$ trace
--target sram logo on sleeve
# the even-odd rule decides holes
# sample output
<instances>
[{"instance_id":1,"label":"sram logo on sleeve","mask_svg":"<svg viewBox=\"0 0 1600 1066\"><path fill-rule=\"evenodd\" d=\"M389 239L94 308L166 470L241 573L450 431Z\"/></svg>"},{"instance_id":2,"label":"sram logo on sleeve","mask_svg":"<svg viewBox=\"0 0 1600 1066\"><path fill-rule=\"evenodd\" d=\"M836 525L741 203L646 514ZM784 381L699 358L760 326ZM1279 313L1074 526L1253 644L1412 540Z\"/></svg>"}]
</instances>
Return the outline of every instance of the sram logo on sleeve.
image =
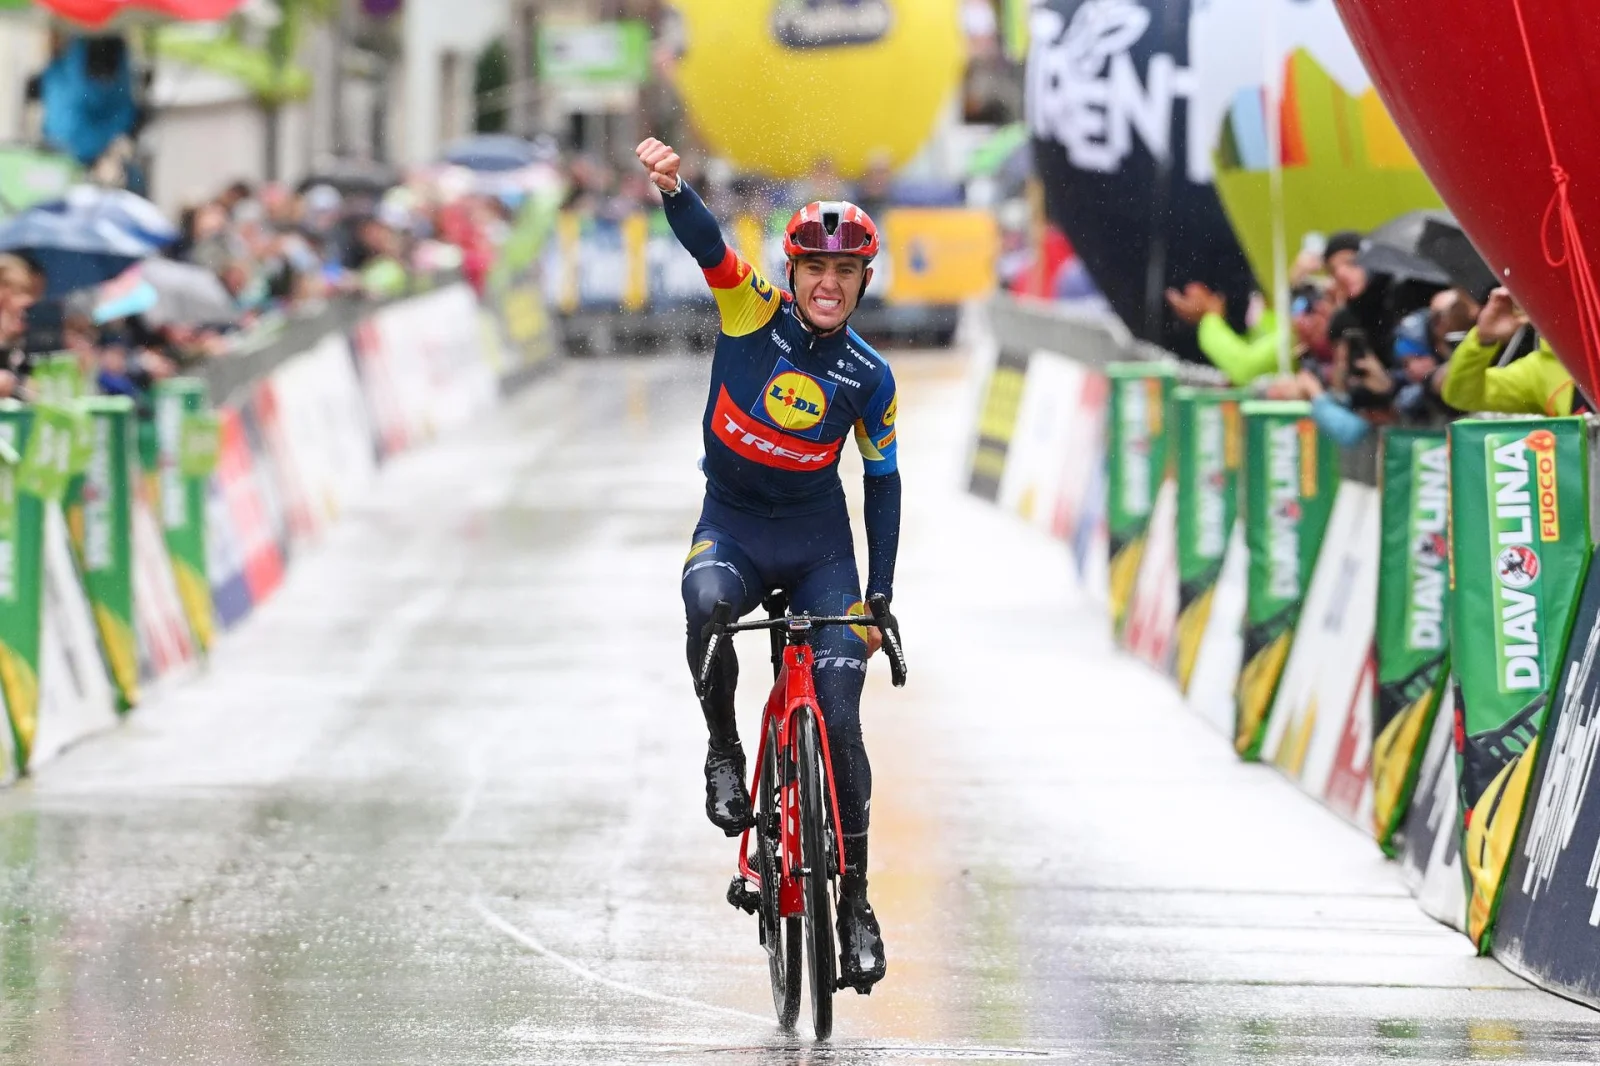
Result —
<instances>
[{"instance_id":1,"label":"sram logo on sleeve","mask_svg":"<svg viewBox=\"0 0 1600 1066\"><path fill-rule=\"evenodd\" d=\"M1500 623L1497 634L1500 692L1539 691L1545 685L1542 613L1543 588L1540 547L1560 539L1559 490L1556 471L1554 435L1545 429L1524 435L1490 434L1485 441L1490 476L1488 486L1493 533L1494 590Z\"/></svg>"}]
</instances>

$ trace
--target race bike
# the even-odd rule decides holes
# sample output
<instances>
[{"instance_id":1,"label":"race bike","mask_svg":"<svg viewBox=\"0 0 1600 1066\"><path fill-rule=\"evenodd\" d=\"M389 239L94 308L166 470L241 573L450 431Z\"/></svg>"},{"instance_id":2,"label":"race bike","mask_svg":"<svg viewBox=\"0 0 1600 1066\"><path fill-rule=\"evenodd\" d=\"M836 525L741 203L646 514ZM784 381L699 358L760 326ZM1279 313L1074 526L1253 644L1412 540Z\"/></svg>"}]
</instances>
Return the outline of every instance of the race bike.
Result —
<instances>
[{"instance_id":1,"label":"race bike","mask_svg":"<svg viewBox=\"0 0 1600 1066\"><path fill-rule=\"evenodd\" d=\"M752 851L749 828L741 837L737 872L727 891L728 902L758 917L759 939L767 954L774 1003L780 1027L792 1031L799 1014L803 957L807 972L815 1037L820 1040L832 1034L832 992L847 986L840 977L832 923L838 882L847 865L826 728L813 681L813 636L825 626L872 626L881 632L895 687L905 685L906 669L898 626L883 596L869 599L870 614L831 617L787 614L787 599L779 592L763 601L769 618L745 623L731 622L732 608L720 603L713 615L699 677L702 689L709 683L719 654L732 633L763 629L770 632L775 682L765 706L751 789L755 841Z\"/></svg>"}]
</instances>

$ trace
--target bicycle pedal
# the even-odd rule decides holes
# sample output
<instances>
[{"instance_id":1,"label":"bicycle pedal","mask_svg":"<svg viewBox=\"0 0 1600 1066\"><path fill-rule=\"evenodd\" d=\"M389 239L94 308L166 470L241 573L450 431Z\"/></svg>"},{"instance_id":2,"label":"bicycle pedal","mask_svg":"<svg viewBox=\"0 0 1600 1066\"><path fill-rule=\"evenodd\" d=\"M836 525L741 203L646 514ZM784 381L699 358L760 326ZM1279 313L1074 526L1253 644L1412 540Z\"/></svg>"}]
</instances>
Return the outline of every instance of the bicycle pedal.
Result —
<instances>
[{"instance_id":1,"label":"bicycle pedal","mask_svg":"<svg viewBox=\"0 0 1600 1066\"><path fill-rule=\"evenodd\" d=\"M836 979L836 991L853 990L862 995L870 995L874 982L868 981L857 983L840 977Z\"/></svg>"},{"instance_id":2,"label":"bicycle pedal","mask_svg":"<svg viewBox=\"0 0 1600 1066\"><path fill-rule=\"evenodd\" d=\"M727 902L734 907L754 916L759 910L761 898L759 892L750 887L742 875L735 875L729 885L726 895Z\"/></svg>"}]
</instances>

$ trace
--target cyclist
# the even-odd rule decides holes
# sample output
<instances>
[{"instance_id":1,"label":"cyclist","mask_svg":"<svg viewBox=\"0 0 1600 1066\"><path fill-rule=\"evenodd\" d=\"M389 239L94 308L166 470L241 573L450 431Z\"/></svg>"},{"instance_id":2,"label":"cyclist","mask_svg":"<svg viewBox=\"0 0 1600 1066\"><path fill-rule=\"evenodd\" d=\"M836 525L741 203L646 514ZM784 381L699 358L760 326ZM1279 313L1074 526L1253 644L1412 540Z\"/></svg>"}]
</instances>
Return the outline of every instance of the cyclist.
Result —
<instances>
[{"instance_id":1,"label":"cyclist","mask_svg":"<svg viewBox=\"0 0 1600 1066\"><path fill-rule=\"evenodd\" d=\"M662 194L666 217L675 235L702 267L718 306L722 327L714 352L703 428L706 495L682 574L690 670L697 674L708 622L720 601L742 616L758 607L767 591L782 587L796 612L832 614L864 612L847 508L836 464L845 437L853 432L865 466L864 516L868 550L867 594L890 597L899 535L901 489L896 457L896 388L887 362L846 325L872 276L871 261L881 247L877 228L863 210L847 202L812 202L796 212L784 231L789 291L777 290L756 267L726 245L715 218L679 174L680 159L671 147L651 137L637 146L637 156ZM828 732L846 861L837 911L843 978L864 993L887 969L880 929L866 895L871 774L860 728L859 703L868 660L880 643L875 628L826 628L814 640L815 681ZM737 662L729 647L701 702L710 737L706 763L707 815L731 837L753 823L734 708Z\"/></svg>"}]
</instances>

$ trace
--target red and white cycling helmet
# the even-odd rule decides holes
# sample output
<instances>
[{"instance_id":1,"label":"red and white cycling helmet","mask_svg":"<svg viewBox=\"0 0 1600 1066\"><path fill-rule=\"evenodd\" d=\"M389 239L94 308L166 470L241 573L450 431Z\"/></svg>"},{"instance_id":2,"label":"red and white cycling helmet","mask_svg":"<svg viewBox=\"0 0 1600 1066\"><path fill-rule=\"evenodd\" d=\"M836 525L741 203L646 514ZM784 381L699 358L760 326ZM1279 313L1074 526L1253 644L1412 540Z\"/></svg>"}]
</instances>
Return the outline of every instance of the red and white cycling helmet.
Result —
<instances>
[{"instance_id":1,"label":"red and white cycling helmet","mask_svg":"<svg viewBox=\"0 0 1600 1066\"><path fill-rule=\"evenodd\" d=\"M789 259L816 254L848 255L871 261L881 249L879 232L875 224L863 209L848 201L816 201L806 205L794 214L785 228L784 251Z\"/></svg>"}]
</instances>

